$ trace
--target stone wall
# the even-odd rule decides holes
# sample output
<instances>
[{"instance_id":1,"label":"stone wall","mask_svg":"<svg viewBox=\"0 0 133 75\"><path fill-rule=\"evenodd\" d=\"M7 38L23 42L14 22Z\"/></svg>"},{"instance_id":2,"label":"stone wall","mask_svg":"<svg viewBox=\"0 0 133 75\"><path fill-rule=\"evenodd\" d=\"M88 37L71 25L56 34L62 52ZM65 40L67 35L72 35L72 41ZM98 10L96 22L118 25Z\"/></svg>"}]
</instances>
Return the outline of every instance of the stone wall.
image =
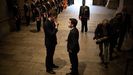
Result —
<instances>
[{"instance_id":1,"label":"stone wall","mask_svg":"<svg viewBox=\"0 0 133 75\"><path fill-rule=\"evenodd\" d=\"M111 9L117 9L119 6L119 0L108 0L106 6L107 7Z\"/></svg>"},{"instance_id":2,"label":"stone wall","mask_svg":"<svg viewBox=\"0 0 133 75\"><path fill-rule=\"evenodd\" d=\"M93 0L93 5L96 5L105 6L107 2L107 0Z\"/></svg>"},{"instance_id":3,"label":"stone wall","mask_svg":"<svg viewBox=\"0 0 133 75\"><path fill-rule=\"evenodd\" d=\"M10 27L8 21L9 19L7 11L7 7L6 0L0 0L0 38L10 32Z\"/></svg>"}]
</instances>

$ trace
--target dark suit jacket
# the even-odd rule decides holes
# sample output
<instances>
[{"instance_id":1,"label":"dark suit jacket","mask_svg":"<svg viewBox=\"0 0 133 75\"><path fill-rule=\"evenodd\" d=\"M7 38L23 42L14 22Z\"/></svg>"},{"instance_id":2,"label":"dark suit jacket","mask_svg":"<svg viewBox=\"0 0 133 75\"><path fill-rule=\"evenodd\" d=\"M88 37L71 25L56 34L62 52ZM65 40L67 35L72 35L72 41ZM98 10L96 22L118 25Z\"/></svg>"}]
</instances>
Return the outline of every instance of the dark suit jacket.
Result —
<instances>
[{"instance_id":1,"label":"dark suit jacket","mask_svg":"<svg viewBox=\"0 0 133 75\"><path fill-rule=\"evenodd\" d=\"M79 47L79 41L78 43L79 37L79 32L77 28L75 28L77 27L73 28L70 32L68 36L68 38L67 42L68 40L67 45L67 49L72 51L72 53L78 53L80 48Z\"/></svg>"},{"instance_id":2,"label":"dark suit jacket","mask_svg":"<svg viewBox=\"0 0 133 75\"><path fill-rule=\"evenodd\" d=\"M46 48L52 47L56 45L57 43L57 39L56 34L58 30L55 28L55 23L50 21L47 19L44 24L43 26L45 35L45 42Z\"/></svg>"},{"instance_id":3,"label":"dark suit jacket","mask_svg":"<svg viewBox=\"0 0 133 75\"><path fill-rule=\"evenodd\" d=\"M87 6L80 6L79 17L81 17L81 20L83 18L90 19L90 8Z\"/></svg>"}]
</instances>

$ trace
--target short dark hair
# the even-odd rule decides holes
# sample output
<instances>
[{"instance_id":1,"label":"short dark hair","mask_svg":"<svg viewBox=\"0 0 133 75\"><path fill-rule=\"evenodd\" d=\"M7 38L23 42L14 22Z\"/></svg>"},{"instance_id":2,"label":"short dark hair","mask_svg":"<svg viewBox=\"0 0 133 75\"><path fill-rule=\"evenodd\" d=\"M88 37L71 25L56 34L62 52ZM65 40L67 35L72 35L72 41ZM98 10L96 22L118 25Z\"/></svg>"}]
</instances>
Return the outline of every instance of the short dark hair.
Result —
<instances>
[{"instance_id":1,"label":"short dark hair","mask_svg":"<svg viewBox=\"0 0 133 75\"><path fill-rule=\"evenodd\" d=\"M57 17L57 12L55 10L51 9L48 13L48 17L54 16Z\"/></svg>"},{"instance_id":2,"label":"short dark hair","mask_svg":"<svg viewBox=\"0 0 133 75\"><path fill-rule=\"evenodd\" d=\"M78 22L75 18L71 18L68 20L70 20L74 27L76 27Z\"/></svg>"}]
</instances>

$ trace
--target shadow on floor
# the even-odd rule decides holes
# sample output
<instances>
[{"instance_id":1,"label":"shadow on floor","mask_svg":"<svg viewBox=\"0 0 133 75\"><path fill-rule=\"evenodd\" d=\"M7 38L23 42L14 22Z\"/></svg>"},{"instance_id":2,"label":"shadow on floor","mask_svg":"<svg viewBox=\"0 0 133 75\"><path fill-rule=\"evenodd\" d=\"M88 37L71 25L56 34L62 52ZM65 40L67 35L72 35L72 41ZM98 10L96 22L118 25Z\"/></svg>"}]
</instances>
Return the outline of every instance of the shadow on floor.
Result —
<instances>
[{"instance_id":1,"label":"shadow on floor","mask_svg":"<svg viewBox=\"0 0 133 75\"><path fill-rule=\"evenodd\" d=\"M59 66L58 70L62 69L67 63L66 61L60 58L56 58L54 61L55 64Z\"/></svg>"},{"instance_id":2,"label":"shadow on floor","mask_svg":"<svg viewBox=\"0 0 133 75\"><path fill-rule=\"evenodd\" d=\"M34 29L33 29L31 30L30 31L30 32L35 33L39 32L38 31Z\"/></svg>"},{"instance_id":3,"label":"shadow on floor","mask_svg":"<svg viewBox=\"0 0 133 75\"><path fill-rule=\"evenodd\" d=\"M79 75L84 75L84 72L87 66L88 65L84 62L79 62L79 70L78 68L79 72Z\"/></svg>"}]
</instances>

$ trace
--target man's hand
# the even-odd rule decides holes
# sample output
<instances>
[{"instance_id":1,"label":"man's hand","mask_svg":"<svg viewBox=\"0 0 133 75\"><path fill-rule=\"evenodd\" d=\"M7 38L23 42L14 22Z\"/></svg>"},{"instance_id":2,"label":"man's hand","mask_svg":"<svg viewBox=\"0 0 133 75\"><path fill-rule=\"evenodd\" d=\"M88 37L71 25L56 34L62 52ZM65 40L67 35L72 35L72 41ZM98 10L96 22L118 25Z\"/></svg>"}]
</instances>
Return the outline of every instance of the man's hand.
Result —
<instances>
[{"instance_id":1,"label":"man's hand","mask_svg":"<svg viewBox=\"0 0 133 75\"><path fill-rule=\"evenodd\" d=\"M58 29L59 23L55 21L56 28Z\"/></svg>"},{"instance_id":2,"label":"man's hand","mask_svg":"<svg viewBox=\"0 0 133 75\"><path fill-rule=\"evenodd\" d=\"M68 52L71 53L72 53L72 50L69 49Z\"/></svg>"}]
</instances>

